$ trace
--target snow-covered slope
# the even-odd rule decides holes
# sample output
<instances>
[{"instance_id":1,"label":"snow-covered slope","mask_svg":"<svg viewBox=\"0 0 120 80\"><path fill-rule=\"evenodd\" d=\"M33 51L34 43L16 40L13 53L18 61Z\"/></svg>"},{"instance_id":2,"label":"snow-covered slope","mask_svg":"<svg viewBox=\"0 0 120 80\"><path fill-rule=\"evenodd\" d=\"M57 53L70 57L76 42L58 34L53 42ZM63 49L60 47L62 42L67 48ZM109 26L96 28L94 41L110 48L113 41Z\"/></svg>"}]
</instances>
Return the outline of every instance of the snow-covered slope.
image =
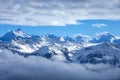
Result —
<instances>
[{"instance_id":1,"label":"snow-covered slope","mask_svg":"<svg viewBox=\"0 0 120 80\"><path fill-rule=\"evenodd\" d=\"M115 37L109 33L107 32L97 35L95 38L91 39L91 37L83 35L78 34L73 36L69 36L63 37L56 36L52 34L48 34L41 36L34 35L30 35L25 33L20 29L16 29L18 30L11 31L5 34L4 36L0 38L0 50L2 49L6 49L10 50L14 53L16 53L25 57L32 56L41 56L47 58L51 60L69 62L75 62L82 63L87 64L85 63L95 64L99 64L103 63L104 64L115 65L119 66L120 64L120 39L119 39Z\"/></svg>"},{"instance_id":2,"label":"snow-covered slope","mask_svg":"<svg viewBox=\"0 0 120 80\"><path fill-rule=\"evenodd\" d=\"M47 33L46 35L40 37L42 38L42 39L51 44L58 43L63 43L65 41L60 39L62 38L58 36L56 36L52 34Z\"/></svg>"},{"instance_id":3,"label":"snow-covered slope","mask_svg":"<svg viewBox=\"0 0 120 80\"><path fill-rule=\"evenodd\" d=\"M3 40L0 42L0 46L3 48L6 48L10 50L21 52L25 53L29 53L34 52L34 51L39 49L39 47L43 46L41 45L45 45L45 44L41 39L39 36L35 35L29 35L24 33L21 29L16 29L18 30L11 31L7 33L2 37L1 36L0 40Z\"/></svg>"},{"instance_id":4,"label":"snow-covered slope","mask_svg":"<svg viewBox=\"0 0 120 80\"><path fill-rule=\"evenodd\" d=\"M92 38L86 35L77 34L70 37L71 36L68 36L64 37L64 40L70 42L71 42L74 43L72 42L76 43L80 43L87 42Z\"/></svg>"},{"instance_id":5,"label":"snow-covered slope","mask_svg":"<svg viewBox=\"0 0 120 80\"><path fill-rule=\"evenodd\" d=\"M115 37L117 38L113 40L113 43L116 44L120 44L120 37Z\"/></svg>"},{"instance_id":6,"label":"snow-covered slope","mask_svg":"<svg viewBox=\"0 0 120 80\"><path fill-rule=\"evenodd\" d=\"M89 42L96 43L101 43L106 42L110 42L115 39L115 37L109 33L108 32L104 32L100 34L99 34Z\"/></svg>"},{"instance_id":7,"label":"snow-covered slope","mask_svg":"<svg viewBox=\"0 0 120 80\"><path fill-rule=\"evenodd\" d=\"M18 30L11 31L7 33L2 37L1 36L0 40L7 41L9 41L17 37L24 37L22 38L26 37L30 37L30 35L24 33L21 29L16 29Z\"/></svg>"},{"instance_id":8,"label":"snow-covered slope","mask_svg":"<svg viewBox=\"0 0 120 80\"><path fill-rule=\"evenodd\" d=\"M96 46L92 46L84 48L81 50L74 51L75 54L73 59L78 62L81 63L85 63L98 64L102 63L103 64L109 64L113 66L118 65L116 66L120 66L120 45L118 45L110 43L106 42L108 43L104 43Z\"/></svg>"}]
</instances>

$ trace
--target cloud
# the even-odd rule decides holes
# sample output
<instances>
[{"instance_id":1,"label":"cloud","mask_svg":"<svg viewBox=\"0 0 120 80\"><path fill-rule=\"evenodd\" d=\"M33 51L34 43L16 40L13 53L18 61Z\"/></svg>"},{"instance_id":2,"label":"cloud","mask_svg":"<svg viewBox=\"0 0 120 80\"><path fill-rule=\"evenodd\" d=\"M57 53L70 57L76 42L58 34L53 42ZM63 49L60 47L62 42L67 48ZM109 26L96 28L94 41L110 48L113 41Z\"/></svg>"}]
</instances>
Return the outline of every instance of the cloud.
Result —
<instances>
[{"instance_id":1,"label":"cloud","mask_svg":"<svg viewBox=\"0 0 120 80\"><path fill-rule=\"evenodd\" d=\"M107 26L106 24L102 23L96 23L91 25L94 27L101 28Z\"/></svg>"},{"instance_id":2,"label":"cloud","mask_svg":"<svg viewBox=\"0 0 120 80\"><path fill-rule=\"evenodd\" d=\"M120 79L119 72L120 74L120 69L118 68L109 68L109 70L104 70L99 72L95 72L87 70L85 67L79 64L70 63L66 63L54 61L50 61L44 58L40 57L36 57L34 56L25 58L19 55L13 53L7 50L2 50L0 53L0 80L118 80ZM103 69L100 67L105 67L104 65L100 66L98 64L97 68L96 65L93 66L89 64L90 68L95 67L93 68ZM86 64L85 66L87 66Z\"/></svg>"},{"instance_id":3,"label":"cloud","mask_svg":"<svg viewBox=\"0 0 120 80\"><path fill-rule=\"evenodd\" d=\"M120 0L111 0L113 1L105 0L69 0L28 0L30 1L24 0L0 0L0 5L3 7L0 7L0 23L3 24L11 24L22 25L39 26L63 26L68 24L72 24L73 25L78 24L77 20L94 19L100 19L119 20L120 18L119 13L120 15Z\"/></svg>"}]
</instances>

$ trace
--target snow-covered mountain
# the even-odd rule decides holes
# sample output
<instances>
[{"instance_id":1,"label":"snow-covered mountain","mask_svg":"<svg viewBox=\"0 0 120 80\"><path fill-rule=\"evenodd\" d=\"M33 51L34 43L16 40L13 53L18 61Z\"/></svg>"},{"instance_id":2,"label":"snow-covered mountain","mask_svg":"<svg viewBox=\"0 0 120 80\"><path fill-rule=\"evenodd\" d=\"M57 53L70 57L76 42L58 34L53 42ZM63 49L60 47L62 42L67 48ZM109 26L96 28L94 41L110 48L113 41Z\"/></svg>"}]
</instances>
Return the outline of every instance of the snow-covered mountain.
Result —
<instances>
[{"instance_id":1,"label":"snow-covered mountain","mask_svg":"<svg viewBox=\"0 0 120 80\"><path fill-rule=\"evenodd\" d=\"M35 35L29 35L25 33L20 29L16 29L18 30L11 31L7 33L2 37L0 39L2 40L0 44L2 48L7 48L7 49L21 52L30 53L36 50L41 46L42 42L41 41L41 45L40 42L41 40L39 36Z\"/></svg>"},{"instance_id":2,"label":"snow-covered mountain","mask_svg":"<svg viewBox=\"0 0 120 80\"><path fill-rule=\"evenodd\" d=\"M56 36L53 34L51 34L47 33L46 35L42 36L41 35L41 39L50 43L50 44L59 43L63 43L65 41L61 41L61 37L57 36Z\"/></svg>"},{"instance_id":3,"label":"snow-covered mountain","mask_svg":"<svg viewBox=\"0 0 120 80\"><path fill-rule=\"evenodd\" d=\"M113 43L116 44L120 44L120 38L117 38L113 40Z\"/></svg>"},{"instance_id":4,"label":"snow-covered mountain","mask_svg":"<svg viewBox=\"0 0 120 80\"><path fill-rule=\"evenodd\" d=\"M113 66L119 66L120 68L120 45L116 44L112 44L112 43L107 42L99 45L87 47L80 50L75 51L74 53L76 53L74 57L75 60L80 63L87 63L98 64L102 63L103 64L109 64Z\"/></svg>"},{"instance_id":5,"label":"snow-covered mountain","mask_svg":"<svg viewBox=\"0 0 120 80\"><path fill-rule=\"evenodd\" d=\"M7 33L3 36L0 39L0 49L7 49L11 51L16 54L16 53L25 57L34 56L41 56L51 60L69 62L82 63L87 64L85 63L96 64L104 64L115 65L120 66L120 39L119 39L107 32L97 35L96 37L92 39L91 37L84 35L76 34L78 35L62 37L56 36L52 34L48 34L41 36L35 35L31 35L27 34L20 29L16 29L18 30L11 31Z\"/></svg>"},{"instance_id":6,"label":"snow-covered mountain","mask_svg":"<svg viewBox=\"0 0 120 80\"><path fill-rule=\"evenodd\" d=\"M64 37L64 40L67 41L77 43L81 43L88 42L91 38L92 37L85 35L78 34L71 36L72 37L68 36Z\"/></svg>"},{"instance_id":7,"label":"snow-covered mountain","mask_svg":"<svg viewBox=\"0 0 120 80\"><path fill-rule=\"evenodd\" d=\"M21 29L16 29L18 30L14 30L7 33L2 37L1 36L0 40L7 41L9 41L17 37L23 37L21 38L30 37L30 35L24 33Z\"/></svg>"},{"instance_id":8,"label":"snow-covered mountain","mask_svg":"<svg viewBox=\"0 0 120 80\"><path fill-rule=\"evenodd\" d=\"M115 39L115 37L109 33L108 32L104 32L100 34L99 34L89 42L96 43L101 43L106 42L110 42Z\"/></svg>"}]
</instances>

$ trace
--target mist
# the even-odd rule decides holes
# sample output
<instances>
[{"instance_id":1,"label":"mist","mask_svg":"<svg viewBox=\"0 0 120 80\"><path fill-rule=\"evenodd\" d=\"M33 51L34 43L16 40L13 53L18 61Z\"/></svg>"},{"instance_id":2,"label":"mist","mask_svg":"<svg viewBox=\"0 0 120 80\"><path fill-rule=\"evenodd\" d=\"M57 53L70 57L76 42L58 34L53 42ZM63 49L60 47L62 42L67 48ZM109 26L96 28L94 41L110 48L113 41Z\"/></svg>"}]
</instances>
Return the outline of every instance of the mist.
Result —
<instances>
[{"instance_id":1,"label":"mist","mask_svg":"<svg viewBox=\"0 0 120 80\"><path fill-rule=\"evenodd\" d=\"M120 75L119 77L120 69L118 68L112 68L100 71L93 71L86 69L86 67L80 64L74 63L68 63L56 61L52 61L39 56L35 56L24 58L24 57L17 54L13 54L13 53L7 50L4 50L0 51L0 80L120 80ZM106 66L101 66L103 67L96 65L98 66L96 66L98 70ZM91 66L89 63L87 66Z\"/></svg>"}]
</instances>

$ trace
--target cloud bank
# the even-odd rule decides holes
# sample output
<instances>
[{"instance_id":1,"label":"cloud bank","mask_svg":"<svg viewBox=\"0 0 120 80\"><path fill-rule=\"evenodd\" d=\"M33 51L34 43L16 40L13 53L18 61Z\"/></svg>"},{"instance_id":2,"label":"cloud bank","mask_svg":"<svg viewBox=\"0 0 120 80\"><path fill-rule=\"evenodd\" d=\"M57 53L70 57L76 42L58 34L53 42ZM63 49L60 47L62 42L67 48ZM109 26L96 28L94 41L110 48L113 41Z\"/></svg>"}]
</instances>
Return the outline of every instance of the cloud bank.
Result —
<instances>
[{"instance_id":1,"label":"cloud bank","mask_svg":"<svg viewBox=\"0 0 120 80\"><path fill-rule=\"evenodd\" d=\"M116 20L120 20L120 0L111 0L113 1L107 0L0 0L0 23L3 24L9 24L34 26L64 26L68 24L73 24L71 25L78 24L79 24L78 20L95 19L103 19Z\"/></svg>"},{"instance_id":2,"label":"cloud bank","mask_svg":"<svg viewBox=\"0 0 120 80\"><path fill-rule=\"evenodd\" d=\"M14 54L10 52L7 50L2 50L0 53L0 80L118 80L120 79L119 72L120 74L120 69L118 68L111 68L111 69L100 72L94 72L84 69L86 68L82 66L77 64L69 63L57 62L53 61L53 62L48 60L41 57L31 57L25 58L16 54ZM98 70L100 67L101 66L98 66Z\"/></svg>"}]
</instances>

